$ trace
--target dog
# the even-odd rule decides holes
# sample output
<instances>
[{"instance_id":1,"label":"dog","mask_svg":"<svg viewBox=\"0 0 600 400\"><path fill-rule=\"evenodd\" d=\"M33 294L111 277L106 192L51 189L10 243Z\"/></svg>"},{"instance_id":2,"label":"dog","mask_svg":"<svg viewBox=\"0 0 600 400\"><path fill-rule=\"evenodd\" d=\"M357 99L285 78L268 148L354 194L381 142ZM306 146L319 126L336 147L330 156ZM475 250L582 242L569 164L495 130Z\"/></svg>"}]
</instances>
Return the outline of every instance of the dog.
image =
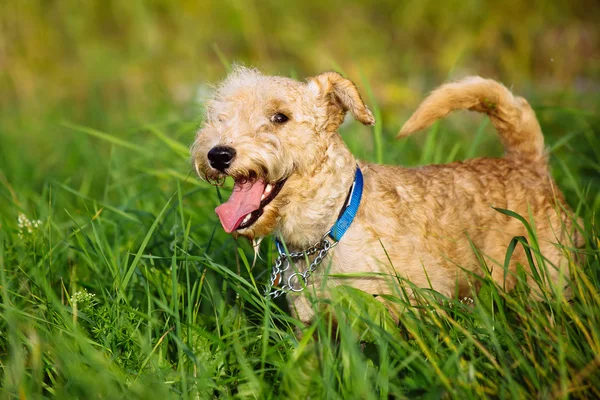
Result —
<instances>
[{"instance_id":1,"label":"dog","mask_svg":"<svg viewBox=\"0 0 600 400\"><path fill-rule=\"evenodd\" d=\"M361 97L355 84L336 72L326 72L302 82L282 77L264 75L255 69L237 66L215 90L214 95L206 104L206 116L191 148L193 165L199 176L218 186L227 177L233 178L234 186L230 199L215 209L225 232L255 240L274 233L280 255L271 278L275 296L286 293L292 314L307 325L315 318L310 299L298 292L307 287L318 296L327 297L328 288L338 285L349 285L373 295L398 294L398 277L410 281L415 287L431 288L445 296L470 296L479 283L472 277L488 275L506 290L512 290L518 281L517 264L524 266L533 299L541 299L540 291L567 287L569 280L569 268L575 265L573 255L565 245L579 246L581 241L572 212L550 176L542 131L534 112L525 99L515 96L504 86L496 81L474 77L443 85L429 95L401 129L402 138L425 128L454 110L466 109L488 114L505 148L504 158L479 158L445 164L411 168L366 163L355 158L337 132L348 111L361 124L374 125L375 119ZM516 237L529 237L523 222L493 208L511 210L529 220L535 228L538 246L546 265L545 288L536 284L524 249L520 246L515 248L507 271L504 265L508 244ZM378 296L398 319L398 312L382 296Z\"/></svg>"}]
</instances>

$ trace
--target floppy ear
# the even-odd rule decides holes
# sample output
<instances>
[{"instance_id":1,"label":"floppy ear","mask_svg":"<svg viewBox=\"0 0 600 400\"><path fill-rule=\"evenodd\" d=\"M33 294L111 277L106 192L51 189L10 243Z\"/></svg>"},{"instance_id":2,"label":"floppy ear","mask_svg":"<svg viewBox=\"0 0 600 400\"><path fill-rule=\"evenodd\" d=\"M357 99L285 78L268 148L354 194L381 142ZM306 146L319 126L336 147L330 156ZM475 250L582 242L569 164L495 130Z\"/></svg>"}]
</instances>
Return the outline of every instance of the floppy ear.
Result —
<instances>
[{"instance_id":1,"label":"floppy ear","mask_svg":"<svg viewBox=\"0 0 600 400\"><path fill-rule=\"evenodd\" d=\"M315 93L322 104L327 110L327 115L330 124L336 124L336 128L342 122L347 111L350 111L356 120L366 125L375 125L375 120L372 113L364 103L354 83L336 72L326 72L308 79L308 88Z\"/></svg>"}]
</instances>

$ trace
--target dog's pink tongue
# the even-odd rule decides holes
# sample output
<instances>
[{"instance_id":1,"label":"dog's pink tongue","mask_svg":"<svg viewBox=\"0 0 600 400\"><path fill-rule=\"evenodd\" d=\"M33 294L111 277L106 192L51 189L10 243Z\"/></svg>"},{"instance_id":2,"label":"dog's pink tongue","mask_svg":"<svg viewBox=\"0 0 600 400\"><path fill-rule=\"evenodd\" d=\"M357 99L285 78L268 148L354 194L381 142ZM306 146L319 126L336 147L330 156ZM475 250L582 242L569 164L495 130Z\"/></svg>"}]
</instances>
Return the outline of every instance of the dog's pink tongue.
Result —
<instances>
[{"instance_id":1,"label":"dog's pink tongue","mask_svg":"<svg viewBox=\"0 0 600 400\"><path fill-rule=\"evenodd\" d=\"M261 180L244 183L235 182L233 191L228 201L217 207L215 210L225 231L230 233L237 229L244 217L253 211L259 209L262 195L266 184Z\"/></svg>"}]
</instances>

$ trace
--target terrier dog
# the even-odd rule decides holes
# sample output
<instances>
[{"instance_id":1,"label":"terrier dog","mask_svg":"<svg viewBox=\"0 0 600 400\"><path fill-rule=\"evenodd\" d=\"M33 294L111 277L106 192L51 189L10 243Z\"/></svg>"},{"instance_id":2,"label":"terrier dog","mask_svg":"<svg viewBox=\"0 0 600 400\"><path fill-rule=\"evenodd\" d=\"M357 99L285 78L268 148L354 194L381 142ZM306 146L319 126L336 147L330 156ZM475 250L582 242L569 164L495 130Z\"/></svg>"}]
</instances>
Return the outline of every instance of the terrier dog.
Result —
<instances>
[{"instance_id":1,"label":"terrier dog","mask_svg":"<svg viewBox=\"0 0 600 400\"><path fill-rule=\"evenodd\" d=\"M363 101L354 83L335 72L326 72L302 82L282 77L266 76L254 69L238 67L216 88L213 98L206 103L206 117L191 149L194 167L199 175L215 185L228 176L234 179L233 191L228 201L215 209L225 232L254 239L275 233L281 255L272 277L276 297L286 292L293 315L308 324L315 314L308 299L296 292L308 287L320 296L327 297L327 287L346 284L374 295L397 293L398 277L406 279L417 287L431 288L446 296L469 296L477 285L476 275L488 274L508 291L517 283L517 264L524 266L533 299L540 298L540 287L536 285L524 250L520 246L515 249L507 270L503 267L508 245L514 237L529 236L522 222L493 208L512 210L534 223L540 253L546 262L546 288L562 288L567 284L572 255L558 243L578 246L581 241L568 205L550 177L541 128L529 104L496 81L473 77L446 84L431 93L398 133L401 138L425 128L454 110L467 109L488 114L505 146L504 158L481 158L447 164L408 168L367 163L357 160L344 143L337 130L348 111L361 123L372 126L376 120Z\"/></svg>"}]
</instances>

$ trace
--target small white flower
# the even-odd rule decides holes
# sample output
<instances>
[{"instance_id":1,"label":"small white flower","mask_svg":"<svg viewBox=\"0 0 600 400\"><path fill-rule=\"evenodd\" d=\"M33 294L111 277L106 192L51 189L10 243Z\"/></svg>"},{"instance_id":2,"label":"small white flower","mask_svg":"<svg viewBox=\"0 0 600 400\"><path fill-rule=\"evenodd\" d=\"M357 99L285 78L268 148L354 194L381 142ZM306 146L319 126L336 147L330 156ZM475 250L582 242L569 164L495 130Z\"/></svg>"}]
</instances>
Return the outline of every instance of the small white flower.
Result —
<instances>
[{"instance_id":1,"label":"small white flower","mask_svg":"<svg viewBox=\"0 0 600 400\"><path fill-rule=\"evenodd\" d=\"M22 240L25 229L29 234L33 234L35 230L39 229L42 223L40 220L29 220L27 216L23 213L19 214L17 219L18 223L19 231L19 236Z\"/></svg>"},{"instance_id":2,"label":"small white flower","mask_svg":"<svg viewBox=\"0 0 600 400\"><path fill-rule=\"evenodd\" d=\"M92 293L89 293L85 288L80 291L74 293L71 297L71 303L74 304L79 304L83 306L84 307L91 305L91 304L94 299L96 295Z\"/></svg>"},{"instance_id":3,"label":"small white flower","mask_svg":"<svg viewBox=\"0 0 600 400\"><path fill-rule=\"evenodd\" d=\"M462 303L468 305L470 305L474 303L474 299L470 297L465 297L459 301Z\"/></svg>"}]
</instances>

